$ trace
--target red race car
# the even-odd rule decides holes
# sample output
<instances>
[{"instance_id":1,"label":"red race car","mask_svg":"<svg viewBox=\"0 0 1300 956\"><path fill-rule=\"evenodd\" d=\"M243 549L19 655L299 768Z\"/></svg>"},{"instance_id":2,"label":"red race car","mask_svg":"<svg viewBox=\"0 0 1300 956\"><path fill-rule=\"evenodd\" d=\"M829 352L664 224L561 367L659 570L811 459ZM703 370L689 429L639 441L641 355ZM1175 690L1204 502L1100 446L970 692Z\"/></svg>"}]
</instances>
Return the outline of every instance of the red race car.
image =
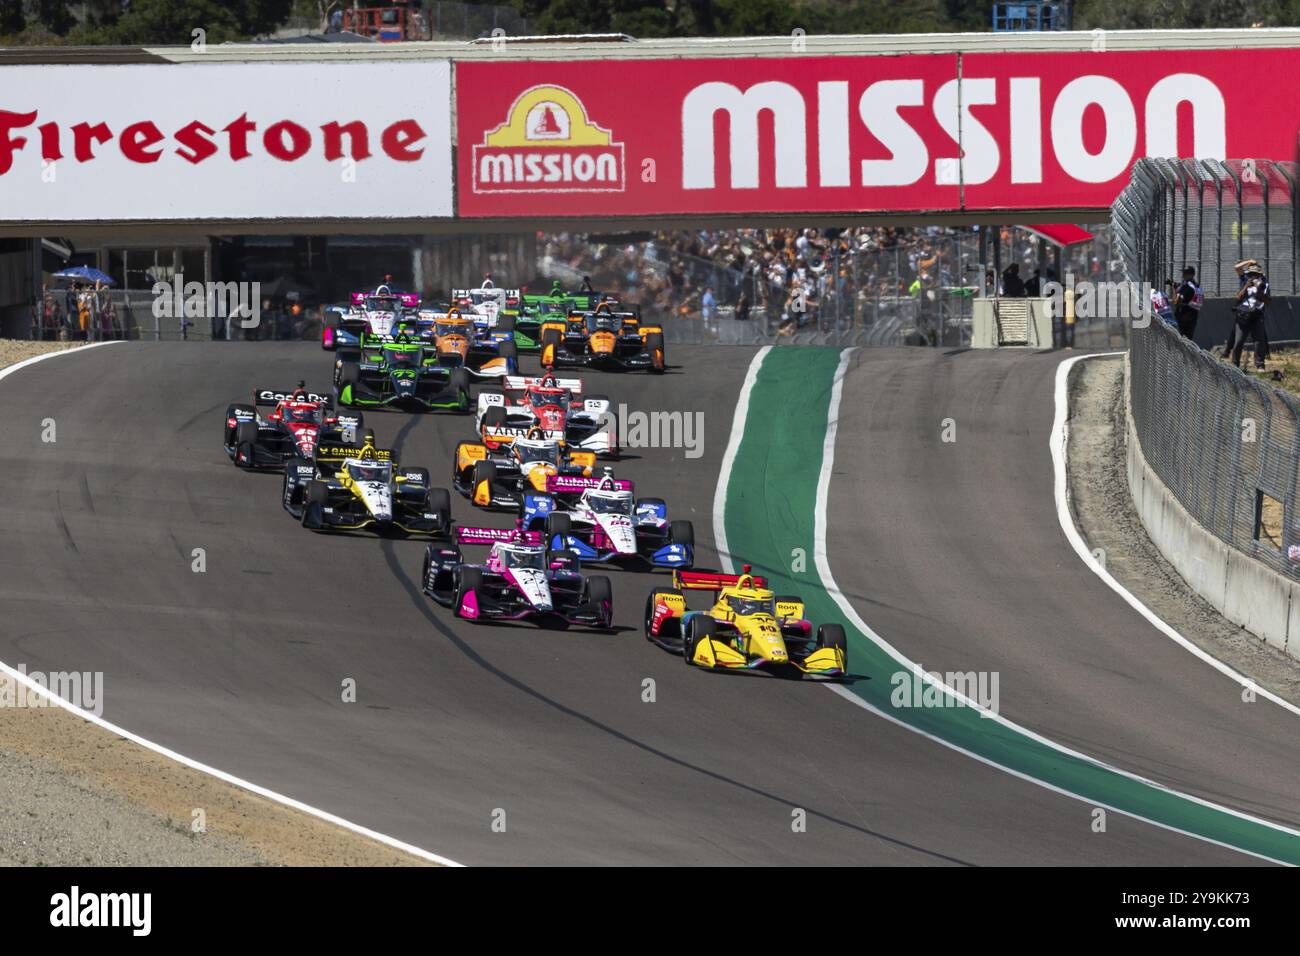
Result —
<instances>
[{"instance_id":1,"label":"red race car","mask_svg":"<svg viewBox=\"0 0 1300 956\"><path fill-rule=\"evenodd\" d=\"M500 388L484 388L479 393L476 412L476 425L484 444L492 451L518 438L533 436L565 443L570 449L594 452L601 456L618 457L618 448L615 421L609 398L602 395L584 396L581 380L558 378L548 373L540 377L502 376Z\"/></svg>"},{"instance_id":2,"label":"red race car","mask_svg":"<svg viewBox=\"0 0 1300 956\"><path fill-rule=\"evenodd\" d=\"M332 396L309 391L301 381L294 390L255 389L253 404L231 404L227 409L224 434L224 446L227 454L238 468L278 470L292 457L314 460L317 446L322 443L361 444L370 430L363 428L363 419L360 413L336 414ZM263 416L257 410L268 407L273 409Z\"/></svg>"}]
</instances>

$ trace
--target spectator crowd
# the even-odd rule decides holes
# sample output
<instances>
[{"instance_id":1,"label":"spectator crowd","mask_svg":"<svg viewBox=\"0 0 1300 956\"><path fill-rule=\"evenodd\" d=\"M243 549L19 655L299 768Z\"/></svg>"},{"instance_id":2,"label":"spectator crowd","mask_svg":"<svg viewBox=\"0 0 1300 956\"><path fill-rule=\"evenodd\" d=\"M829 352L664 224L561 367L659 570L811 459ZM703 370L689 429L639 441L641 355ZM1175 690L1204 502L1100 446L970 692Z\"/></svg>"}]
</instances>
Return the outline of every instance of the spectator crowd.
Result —
<instances>
[{"instance_id":1,"label":"spectator crowd","mask_svg":"<svg viewBox=\"0 0 1300 956\"><path fill-rule=\"evenodd\" d=\"M110 291L102 282L90 284L69 284L66 288L53 290L43 286L40 301L33 310L33 339L57 341L97 341L124 337L124 329Z\"/></svg>"},{"instance_id":2,"label":"spectator crowd","mask_svg":"<svg viewBox=\"0 0 1300 956\"><path fill-rule=\"evenodd\" d=\"M958 309L950 305L952 293L968 295L981 287L979 228L862 226L846 229L740 229L658 232L648 237L609 238L582 234L555 234L543 238L542 269L549 275L588 275L597 287L621 294L660 315L715 321L720 309L730 310L738 320L761 317L784 333L811 326L821 330L870 327L885 320L902 330L932 328ZM1025 275L1046 275L1040 264L1047 252L1035 235L1015 227L1005 227L984 242L1001 241L1003 262L1018 263ZM1104 236L1066 251L1063 267L1080 278L1105 278L1111 266L1102 253Z\"/></svg>"}]
</instances>

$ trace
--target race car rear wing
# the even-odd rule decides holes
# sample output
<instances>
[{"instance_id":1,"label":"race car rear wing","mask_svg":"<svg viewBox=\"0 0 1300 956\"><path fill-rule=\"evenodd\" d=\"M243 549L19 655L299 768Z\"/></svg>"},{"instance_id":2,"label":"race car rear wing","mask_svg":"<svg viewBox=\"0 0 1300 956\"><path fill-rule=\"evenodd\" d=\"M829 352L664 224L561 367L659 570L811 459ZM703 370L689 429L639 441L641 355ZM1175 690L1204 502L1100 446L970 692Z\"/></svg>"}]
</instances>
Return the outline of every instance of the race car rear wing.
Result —
<instances>
[{"instance_id":1,"label":"race car rear wing","mask_svg":"<svg viewBox=\"0 0 1300 956\"><path fill-rule=\"evenodd\" d=\"M537 531L522 531L516 528L506 529L499 529L475 527L458 527L455 532L457 544L474 545L489 545L500 542L533 545L541 545L544 540L544 533Z\"/></svg>"},{"instance_id":2,"label":"race car rear wing","mask_svg":"<svg viewBox=\"0 0 1300 956\"><path fill-rule=\"evenodd\" d=\"M769 585L765 577L750 574L750 565L745 565L742 574L737 575L698 571L673 570L673 588L685 590L693 589L719 591L724 588L738 586L743 578L751 579L754 588L765 588Z\"/></svg>"},{"instance_id":3,"label":"race car rear wing","mask_svg":"<svg viewBox=\"0 0 1300 956\"><path fill-rule=\"evenodd\" d=\"M450 294L453 299L466 299L473 300L475 293L496 293L490 296L483 296L483 298L503 298L507 300L513 299L517 301L521 295L521 290L490 287L486 288L479 287L474 289L452 289Z\"/></svg>"},{"instance_id":4,"label":"race car rear wing","mask_svg":"<svg viewBox=\"0 0 1300 956\"><path fill-rule=\"evenodd\" d=\"M371 297L383 298L390 297L398 299L403 308L412 309L418 308L420 302L419 295L415 293L390 293L386 295L376 295L372 292L352 292L350 296L351 305L363 305L366 298Z\"/></svg>"},{"instance_id":5,"label":"race car rear wing","mask_svg":"<svg viewBox=\"0 0 1300 956\"><path fill-rule=\"evenodd\" d=\"M580 492L589 489L601 489L606 481L610 481L610 487L604 490L626 491L630 492L634 491L634 482L626 479L610 479L595 477L549 475L546 480L546 492L551 493Z\"/></svg>"},{"instance_id":6,"label":"race car rear wing","mask_svg":"<svg viewBox=\"0 0 1300 956\"><path fill-rule=\"evenodd\" d=\"M503 376L501 380L503 389L522 392L534 387L543 387L543 377L515 376ZM553 386L560 389L566 389L572 393L573 397L581 397L583 385L580 379L572 378L554 378Z\"/></svg>"},{"instance_id":7,"label":"race car rear wing","mask_svg":"<svg viewBox=\"0 0 1300 956\"><path fill-rule=\"evenodd\" d=\"M315 456L317 463L329 462L327 463L340 462L350 458L357 459L362 458L363 446L323 443L317 446ZM375 460L381 462L389 462L394 461L393 451L389 449L371 448Z\"/></svg>"},{"instance_id":8,"label":"race car rear wing","mask_svg":"<svg viewBox=\"0 0 1300 956\"><path fill-rule=\"evenodd\" d=\"M254 404L260 406L271 406L276 405L283 401L299 400L317 403L327 407L332 407L334 396L305 391L301 399L295 399L295 389L281 389L259 388L254 390Z\"/></svg>"}]
</instances>

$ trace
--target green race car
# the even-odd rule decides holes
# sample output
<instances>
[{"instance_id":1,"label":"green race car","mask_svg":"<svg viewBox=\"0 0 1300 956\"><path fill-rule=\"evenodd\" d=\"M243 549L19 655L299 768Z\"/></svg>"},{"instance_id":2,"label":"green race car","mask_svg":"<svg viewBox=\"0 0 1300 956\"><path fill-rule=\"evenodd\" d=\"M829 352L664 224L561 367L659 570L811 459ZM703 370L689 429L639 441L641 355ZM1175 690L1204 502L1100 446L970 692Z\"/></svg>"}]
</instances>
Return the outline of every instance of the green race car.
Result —
<instances>
[{"instance_id":1,"label":"green race car","mask_svg":"<svg viewBox=\"0 0 1300 956\"><path fill-rule=\"evenodd\" d=\"M550 320L564 321L571 309L593 309L605 297L591 290L570 293L563 290L560 282L556 281L548 294L528 294L525 290L520 297L519 312L514 321L515 339L520 350L540 351L543 322Z\"/></svg>"},{"instance_id":2,"label":"green race car","mask_svg":"<svg viewBox=\"0 0 1300 956\"><path fill-rule=\"evenodd\" d=\"M393 335L362 334L359 351L340 354L335 364L334 384L337 405L369 407L392 406L410 411L441 410L464 413L470 411L470 373L462 366L441 364L438 346L403 332Z\"/></svg>"}]
</instances>

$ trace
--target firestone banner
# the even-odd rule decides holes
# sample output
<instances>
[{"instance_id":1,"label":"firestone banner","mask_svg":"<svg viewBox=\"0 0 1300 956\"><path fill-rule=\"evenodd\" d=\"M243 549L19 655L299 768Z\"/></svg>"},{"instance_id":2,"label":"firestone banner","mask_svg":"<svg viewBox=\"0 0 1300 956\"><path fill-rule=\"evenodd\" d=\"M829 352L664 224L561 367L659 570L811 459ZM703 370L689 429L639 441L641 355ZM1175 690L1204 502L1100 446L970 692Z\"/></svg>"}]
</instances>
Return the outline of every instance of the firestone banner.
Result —
<instances>
[{"instance_id":1,"label":"firestone banner","mask_svg":"<svg viewBox=\"0 0 1300 956\"><path fill-rule=\"evenodd\" d=\"M1297 75L1300 49L1169 52L1109 52L591 61L566 63L457 63L458 211L464 217L593 216L752 213L1104 208L1124 188L1132 162L1143 156L1295 159L1300 97L1277 78Z\"/></svg>"},{"instance_id":2,"label":"firestone banner","mask_svg":"<svg viewBox=\"0 0 1300 956\"><path fill-rule=\"evenodd\" d=\"M450 140L450 65L445 60L417 63L52 65L0 66L0 221L92 222L97 220L332 219L434 218L453 215Z\"/></svg>"}]
</instances>

